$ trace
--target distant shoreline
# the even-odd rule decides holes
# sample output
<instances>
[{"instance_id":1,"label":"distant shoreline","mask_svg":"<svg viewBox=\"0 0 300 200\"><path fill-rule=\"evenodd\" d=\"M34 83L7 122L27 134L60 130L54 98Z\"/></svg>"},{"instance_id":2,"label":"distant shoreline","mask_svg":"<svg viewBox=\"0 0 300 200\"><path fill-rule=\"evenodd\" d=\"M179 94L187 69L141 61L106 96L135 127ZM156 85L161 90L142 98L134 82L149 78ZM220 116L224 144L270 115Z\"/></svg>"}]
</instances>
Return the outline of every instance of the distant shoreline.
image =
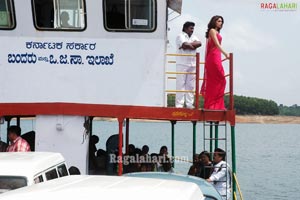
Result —
<instances>
[{"instance_id":1,"label":"distant shoreline","mask_svg":"<svg viewBox=\"0 0 300 200\"><path fill-rule=\"evenodd\" d=\"M265 124L300 124L300 117L298 116L272 116L254 115L236 115L236 123L246 123ZM106 118L96 117L95 120L113 121L117 121L116 120L115 118ZM131 119L131 121L141 121L156 122L160 122L160 120L155 120L135 119Z\"/></svg>"},{"instance_id":2,"label":"distant shoreline","mask_svg":"<svg viewBox=\"0 0 300 200\"><path fill-rule=\"evenodd\" d=\"M249 123L268 124L300 124L300 117L298 116L270 116L252 115L237 115L236 118L236 123Z\"/></svg>"}]
</instances>

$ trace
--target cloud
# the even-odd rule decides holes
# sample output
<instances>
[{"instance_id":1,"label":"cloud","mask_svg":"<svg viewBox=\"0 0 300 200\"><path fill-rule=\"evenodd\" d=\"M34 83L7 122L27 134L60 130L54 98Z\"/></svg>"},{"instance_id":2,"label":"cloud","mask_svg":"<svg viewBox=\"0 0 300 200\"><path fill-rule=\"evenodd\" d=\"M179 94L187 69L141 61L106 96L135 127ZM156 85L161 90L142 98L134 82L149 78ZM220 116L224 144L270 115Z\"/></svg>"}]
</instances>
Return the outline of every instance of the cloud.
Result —
<instances>
[{"instance_id":1,"label":"cloud","mask_svg":"<svg viewBox=\"0 0 300 200\"><path fill-rule=\"evenodd\" d=\"M263 30L249 22L245 20L238 20L234 21L230 21L232 22L229 25L225 24L224 31L223 35L226 40L225 44L227 48L232 49L232 51L247 51L245 52L261 51L272 48L278 47L278 41L275 37L275 36L270 33L268 33L265 29Z\"/></svg>"}]
</instances>

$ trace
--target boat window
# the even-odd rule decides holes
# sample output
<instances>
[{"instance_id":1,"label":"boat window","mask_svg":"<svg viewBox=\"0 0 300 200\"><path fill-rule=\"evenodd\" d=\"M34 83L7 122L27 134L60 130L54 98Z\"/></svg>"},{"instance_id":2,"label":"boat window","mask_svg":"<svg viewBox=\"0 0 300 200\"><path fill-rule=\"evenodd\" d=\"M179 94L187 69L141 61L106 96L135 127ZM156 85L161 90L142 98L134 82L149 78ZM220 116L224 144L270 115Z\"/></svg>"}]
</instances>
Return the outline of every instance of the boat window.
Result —
<instances>
[{"instance_id":1,"label":"boat window","mask_svg":"<svg viewBox=\"0 0 300 200\"><path fill-rule=\"evenodd\" d=\"M120 31L149 32L153 32L156 28L156 0L104 0L103 6L104 10L104 25L106 30L111 31Z\"/></svg>"},{"instance_id":2,"label":"boat window","mask_svg":"<svg viewBox=\"0 0 300 200\"><path fill-rule=\"evenodd\" d=\"M6 192L7 191L12 190L23 187L27 185L27 181L25 177L11 176L1 176L0 179L0 193Z\"/></svg>"},{"instance_id":3,"label":"boat window","mask_svg":"<svg viewBox=\"0 0 300 200\"><path fill-rule=\"evenodd\" d=\"M63 165L58 166L58 169L59 177L68 176L68 174L69 176L68 171L65 164L61 164Z\"/></svg>"},{"instance_id":4,"label":"boat window","mask_svg":"<svg viewBox=\"0 0 300 200\"><path fill-rule=\"evenodd\" d=\"M37 29L43 30L71 30L80 31L85 29L86 25L85 4L85 0L32 0L33 4L34 18L34 22Z\"/></svg>"},{"instance_id":5,"label":"boat window","mask_svg":"<svg viewBox=\"0 0 300 200\"><path fill-rule=\"evenodd\" d=\"M39 176L35 178L34 177L34 182L35 184L43 182L43 176L41 175Z\"/></svg>"},{"instance_id":6,"label":"boat window","mask_svg":"<svg viewBox=\"0 0 300 200\"><path fill-rule=\"evenodd\" d=\"M14 13L13 4L12 0L0 0L0 29L13 29L15 26L15 17Z\"/></svg>"},{"instance_id":7,"label":"boat window","mask_svg":"<svg viewBox=\"0 0 300 200\"><path fill-rule=\"evenodd\" d=\"M53 179L58 178L58 177L56 169L53 169L45 173L47 181L48 180L49 180Z\"/></svg>"}]
</instances>

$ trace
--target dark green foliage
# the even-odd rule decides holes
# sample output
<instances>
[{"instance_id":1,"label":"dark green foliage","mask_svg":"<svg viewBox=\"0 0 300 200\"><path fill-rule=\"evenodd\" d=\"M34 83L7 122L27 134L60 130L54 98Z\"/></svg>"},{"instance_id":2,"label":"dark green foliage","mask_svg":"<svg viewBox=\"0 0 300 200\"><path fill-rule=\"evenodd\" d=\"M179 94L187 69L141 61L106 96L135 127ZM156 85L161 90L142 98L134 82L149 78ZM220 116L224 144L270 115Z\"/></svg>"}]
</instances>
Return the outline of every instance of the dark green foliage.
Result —
<instances>
[{"instance_id":1,"label":"dark green foliage","mask_svg":"<svg viewBox=\"0 0 300 200\"><path fill-rule=\"evenodd\" d=\"M279 107L279 113L280 115L293 116L300 116L300 106L297 105L297 104L290 106L286 106L281 104Z\"/></svg>"},{"instance_id":2,"label":"dark green foliage","mask_svg":"<svg viewBox=\"0 0 300 200\"><path fill-rule=\"evenodd\" d=\"M234 95L234 107L236 111L237 114L244 115L278 115L279 113L279 108L276 102L269 100L258 98L253 97L249 97ZM168 107L174 107L175 105L175 94L169 94L168 97ZM224 97L225 103L225 104L228 109L229 105L229 97L228 95ZM203 106L203 99L201 96L199 102L200 108L204 107ZM300 111L300 106L299 109Z\"/></svg>"},{"instance_id":3,"label":"dark green foliage","mask_svg":"<svg viewBox=\"0 0 300 200\"><path fill-rule=\"evenodd\" d=\"M240 96L234 95L234 108L236 109L236 113L242 115L278 115L279 113L279 109L277 103L271 100L268 100L254 97L250 97Z\"/></svg>"}]
</instances>

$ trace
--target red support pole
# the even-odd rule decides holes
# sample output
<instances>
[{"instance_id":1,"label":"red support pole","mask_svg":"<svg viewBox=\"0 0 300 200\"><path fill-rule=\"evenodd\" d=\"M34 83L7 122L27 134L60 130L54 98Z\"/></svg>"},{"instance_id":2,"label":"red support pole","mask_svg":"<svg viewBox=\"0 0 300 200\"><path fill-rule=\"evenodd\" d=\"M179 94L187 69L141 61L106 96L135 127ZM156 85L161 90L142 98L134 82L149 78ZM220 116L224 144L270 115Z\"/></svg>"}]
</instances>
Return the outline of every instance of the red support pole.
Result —
<instances>
[{"instance_id":1,"label":"red support pole","mask_svg":"<svg viewBox=\"0 0 300 200\"><path fill-rule=\"evenodd\" d=\"M199 86L200 70L200 54L198 53L196 53L196 74L195 81L196 79L195 95L195 109L198 109L199 107L199 91L200 93Z\"/></svg>"},{"instance_id":2,"label":"red support pole","mask_svg":"<svg viewBox=\"0 0 300 200\"><path fill-rule=\"evenodd\" d=\"M233 53L230 53L229 65L230 69L229 68L230 72L230 95L229 110L233 110L234 109L234 105L233 90Z\"/></svg>"},{"instance_id":3,"label":"red support pole","mask_svg":"<svg viewBox=\"0 0 300 200\"><path fill-rule=\"evenodd\" d=\"M123 154L122 150L123 138L123 126L124 118L118 118L119 126L119 136L118 153L118 176L121 176L123 173Z\"/></svg>"}]
</instances>

